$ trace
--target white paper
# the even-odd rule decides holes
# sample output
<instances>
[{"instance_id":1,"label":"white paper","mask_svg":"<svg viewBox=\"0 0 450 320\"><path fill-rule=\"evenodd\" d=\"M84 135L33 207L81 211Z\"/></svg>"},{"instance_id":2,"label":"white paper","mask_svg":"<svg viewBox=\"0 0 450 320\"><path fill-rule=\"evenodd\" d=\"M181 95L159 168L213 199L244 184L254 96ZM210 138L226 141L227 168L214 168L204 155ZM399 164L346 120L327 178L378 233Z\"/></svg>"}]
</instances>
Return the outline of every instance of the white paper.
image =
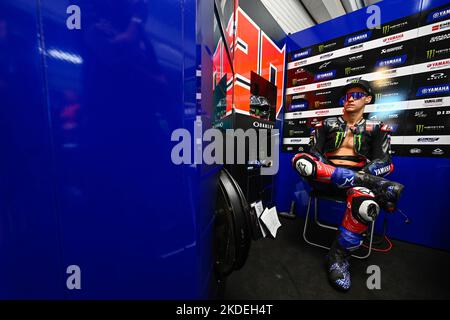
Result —
<instances>
[{"instance_id":1,"label":"white paper","mask_svg":"<svg viewBox=\"0 0 450 320\"><path fill-rule=\"evenodd\" d=\"M264 211L264 207L263 206L262 201L260 201L256 203L252 203L251 206L255 208L255 210L258 220L258 222L261 216ZM259 223L259 226L262 233L263 237L266 237L267 235L266 231L265 231L263 226L262 223Z\"/></svg>"},{"instance_id":2,"label":"white paper","mask_svg":"<svg viewBox=\"0 0 450 320\"><path fill-rule=\"evenodd\" d=\"M271 209L266 208L262 214L261 215L260 220L262 221L269 231L271 235L275 238L277 233L278 228L282 225L281 224L278 218L276 207L272 207Z\"/></svg>"}]
</instances>

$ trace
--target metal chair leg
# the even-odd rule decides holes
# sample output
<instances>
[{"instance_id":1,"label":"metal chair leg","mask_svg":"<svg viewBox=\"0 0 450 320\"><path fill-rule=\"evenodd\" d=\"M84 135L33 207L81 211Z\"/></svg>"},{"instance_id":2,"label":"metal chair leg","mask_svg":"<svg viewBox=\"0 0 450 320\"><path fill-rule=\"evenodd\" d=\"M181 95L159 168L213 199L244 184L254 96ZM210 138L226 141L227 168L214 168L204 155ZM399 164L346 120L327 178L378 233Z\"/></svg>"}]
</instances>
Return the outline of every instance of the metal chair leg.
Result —
<instances>
[{"instance_id":1,"label":"metal chair leg","mask_svg":"<svg viewBox=\"0 0 450 320\"><path fill-rule=\"evenodd\" d=\"M303 238L305 241L307 243L313 246L325 249L329 249L328 247L318 244L308 240L307 235L306 237L308 223L309 219L310 210L311 208L312 196L310 195L308 203L307 213L306 214L303 232Z\"/></svg>"},{"instance_id":2,"label":"metal chair leg","mask_svg":"<svg viewBox=\"0 0 450 320\"><path fill-rule=\"evenodd\" d=\"M318 218L318 198L316 197L314 197L315 201L315 216L314 214L315 223L321 227L332 230L336 231L338 228L334 226L329 225L321 223Z\"/></svg>"},{"instance_id":3,"label":"metal chair leg","mask_svg":"<svg viewBox=\"0 0 450 320\"><path fill-rule=\"evenodd\" d=\"M328 250L330 249L330 247L319 244L312 241L307 238L307 232L310 212L311 210L311 205L313 196L310 195L306 214L304 227L303 232L303 239L309 244L313 246ZM318 218L318 198L314 196L314 219L316 224L323 228L334 230L338 229L337 227L321 223ZM369 257L372 251L373 239L374 230L375 222L372 221L370 231L370 239L369 243L368 252L364 255L352 255L352 257L359 259L365 259Z\"/></svg>"}]
</instances>

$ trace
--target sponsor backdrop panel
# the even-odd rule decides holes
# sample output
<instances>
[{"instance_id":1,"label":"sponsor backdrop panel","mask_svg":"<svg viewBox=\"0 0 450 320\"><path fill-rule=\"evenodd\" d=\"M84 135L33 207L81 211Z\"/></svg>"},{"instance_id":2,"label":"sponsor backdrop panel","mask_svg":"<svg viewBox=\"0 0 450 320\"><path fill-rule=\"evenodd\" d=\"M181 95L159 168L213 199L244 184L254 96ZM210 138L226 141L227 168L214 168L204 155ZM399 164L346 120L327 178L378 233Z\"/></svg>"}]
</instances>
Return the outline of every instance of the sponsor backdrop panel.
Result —
<instances>
[{"instance_id":1,"label":"sponsor backdrop panel","mask_svg":"<svg viewBox=\"0 0 450 320\"><path fill-rule=\"evenodd\" d=\"M377 94L377 103L366 106L367 118L382 120L393 127L392 142L395 170L388 178L406 184L405 192L398 205L410 218L413 223L406 225L400 214L387 215L390 237L438 248L450 250L450 239L448 235L450 199L447 194L450 187L450 141L449 126L450 110L449 83L450 57L449 52L450 22L450 1L438 0L420 1L387 0L377 4L381 9L381 29L369 30L366 25L367 14L365 8L289 36L287 54L286 92L283 122L283 140L280 169L277 179L277 203L280 211L288 211L292 200L296 201L298 214L305 214L308 197L308 187L289 165L294 152L303 151L307 146L312 126L323 118L342 114L342 108L339 104L339 89L353 79L361 77L371 82ZM320 211L329 213L337 224L342 218L343 208L323 202ZM377 229L381 224L383 216L378 220Z\"/></svg>"},{"instance_id":2,"label":"sponsor backdrop panel","mask_svg":"<svg viewBox=\"0 0 450 320\"><path fill-rule=\"evenodd\" d=\"M415 146L422 141L408 139L412 152L403 146L405 140L401 137L419 134L428 135L443 135L446 129L445 111L434 126L430 117L426 126L420 120L424 119L410 117L412 108L416 114L417 109L440 106L445 107L449 105L441 97L450 95L448 78L450 59L450 47L448 39L450 35L449 3L435 8L430 8L422 12L414 12L408 16L392 20L377 29L364 29L290 52L288 58L287 88L285 114L285 120L290 122L294 119L313 119L318 116L333 116L342 114L342 106L340 87L356 79L362 78L370 81L376 94L376 103L365 108L369 119L377 119L390 124L393 129L392 135L397 137L392 143L393 153L401 156L417 155ZM300 129L294 129L291 124L284 124L290 128L283 131L284 142L283 151L294 152L304 147L299 142L307 143L306 139L291 139L308 137L313 127L308 131L304 126ZM449 147L444 144L435 152L419 154L442 157L450 154ZM442 143L443 138L437 137L437 143ZM430 139L425 139L429 144L433 144Z\"/></svg>"}]
</instances>

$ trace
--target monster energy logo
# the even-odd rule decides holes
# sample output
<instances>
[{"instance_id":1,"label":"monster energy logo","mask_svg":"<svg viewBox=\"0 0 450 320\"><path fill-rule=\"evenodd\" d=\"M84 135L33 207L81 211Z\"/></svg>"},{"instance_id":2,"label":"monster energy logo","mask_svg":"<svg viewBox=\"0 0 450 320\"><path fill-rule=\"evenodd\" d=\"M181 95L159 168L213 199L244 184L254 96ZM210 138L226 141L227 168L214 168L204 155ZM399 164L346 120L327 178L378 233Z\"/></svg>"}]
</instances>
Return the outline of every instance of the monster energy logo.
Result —
<instances>
[{"instance_id":1,"label":"monster energy logo","mask_svg":"<svg viewBox=\"0 0 450 320\"><path fill-rule=\"evenodd\" d=\"M375 99L378 100L382 97L382 94L378 93L376 94L375 95Z\"/></svg>"},{"instance_id":2,"label":"monster energy logo","mask_svg":"<svg viewBox=\"0 0 450 320\"><path fill-rule=\"evenodd\" d=\"M335 148L336 148L341 144L344 137L344 132L337 132L335 143Z\"/></svg>"},{"instance_id":3,"label":"monster energy logo","mask_svg":"<svg viewBox=\"0 0 450 320\"><path fill-rule=\"evenodd\" d=\"M357 134L353 137L355 137L355 144L357 144L357 150L359 151L361 148L361 140L362 136L361 134Z\"/></svg>"},{"instance_id":4,"label":"monster energy logo","mask_svg":"<svg viewBox=\"0 0 450 320\"><path fill-rule=\"evenodd\" d=\"M388 24L387 26L383 26L382 31L383 34L387 34L390 30L390 26Z\"/></svg>"},{"instance_id":5,"label":"monster energy logo","mask_svg":"<svg viewBox=\"0 0 450 320\"><path fill-rule=\"evenodd\" d=\"M315 101L315 106L316 108L320 107L320 101Z\"/></svg>"},{"instance_id":6,"label":"monster energy logo","mask_svg":"<svg viewBox=\"0 0 450 320\"><path fill-rule=\"evenodd\" d=\"M352 68L350 67L346 67L345 70L345 75L349 75L351 72Z\"/></svg>"},{"instance_id":7,"label":"monster energy logo","mask_svg":"<svg viewBox=\"0 0 450 320\"><path fill-rule=\"evenodd\" d=\"M436 50L434 49L430 49L432 50L427 50L426 53L427 59L431 59L431 58L435 57Z\"/></svg>"},{"instance_id":8,"label":"monster energy logo","mask_svg":"<svg viewBox=\"0 0 450 320\"><path fill-rule=\"evenodd\" d=\"M416 125L416 132L418 133L422 133L424 129L424 125Z\"/></svg>"},{"instance_id":9,"label":"monster energy logo","mask_svg":"<svg viewBox=\"0 0 450 320\"><path fill-rule=\"evenodd\" d=\"M324 48L324 45L319 45L319 52L323 52Z\"/></svg>"}]
</instances>

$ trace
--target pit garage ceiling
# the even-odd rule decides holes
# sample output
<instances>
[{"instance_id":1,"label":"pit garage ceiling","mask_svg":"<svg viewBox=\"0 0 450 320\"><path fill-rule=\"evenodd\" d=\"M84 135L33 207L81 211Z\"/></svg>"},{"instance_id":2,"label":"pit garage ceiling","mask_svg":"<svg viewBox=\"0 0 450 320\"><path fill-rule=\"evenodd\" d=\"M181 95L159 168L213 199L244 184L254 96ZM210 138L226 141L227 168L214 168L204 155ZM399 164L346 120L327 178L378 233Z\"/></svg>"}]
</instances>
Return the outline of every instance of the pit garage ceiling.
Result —
<instances>
[{"instance_id":1,"label":"pit garage ceiling","mask_svg":"<svg viewBox=\"0 0 450 320\"><path fill-rule=\"evenodd\" d=\"M261 0L262 2L287 34L294 33L345 14L376 3L383 0Z\"/></svg>"}]
</instances>

